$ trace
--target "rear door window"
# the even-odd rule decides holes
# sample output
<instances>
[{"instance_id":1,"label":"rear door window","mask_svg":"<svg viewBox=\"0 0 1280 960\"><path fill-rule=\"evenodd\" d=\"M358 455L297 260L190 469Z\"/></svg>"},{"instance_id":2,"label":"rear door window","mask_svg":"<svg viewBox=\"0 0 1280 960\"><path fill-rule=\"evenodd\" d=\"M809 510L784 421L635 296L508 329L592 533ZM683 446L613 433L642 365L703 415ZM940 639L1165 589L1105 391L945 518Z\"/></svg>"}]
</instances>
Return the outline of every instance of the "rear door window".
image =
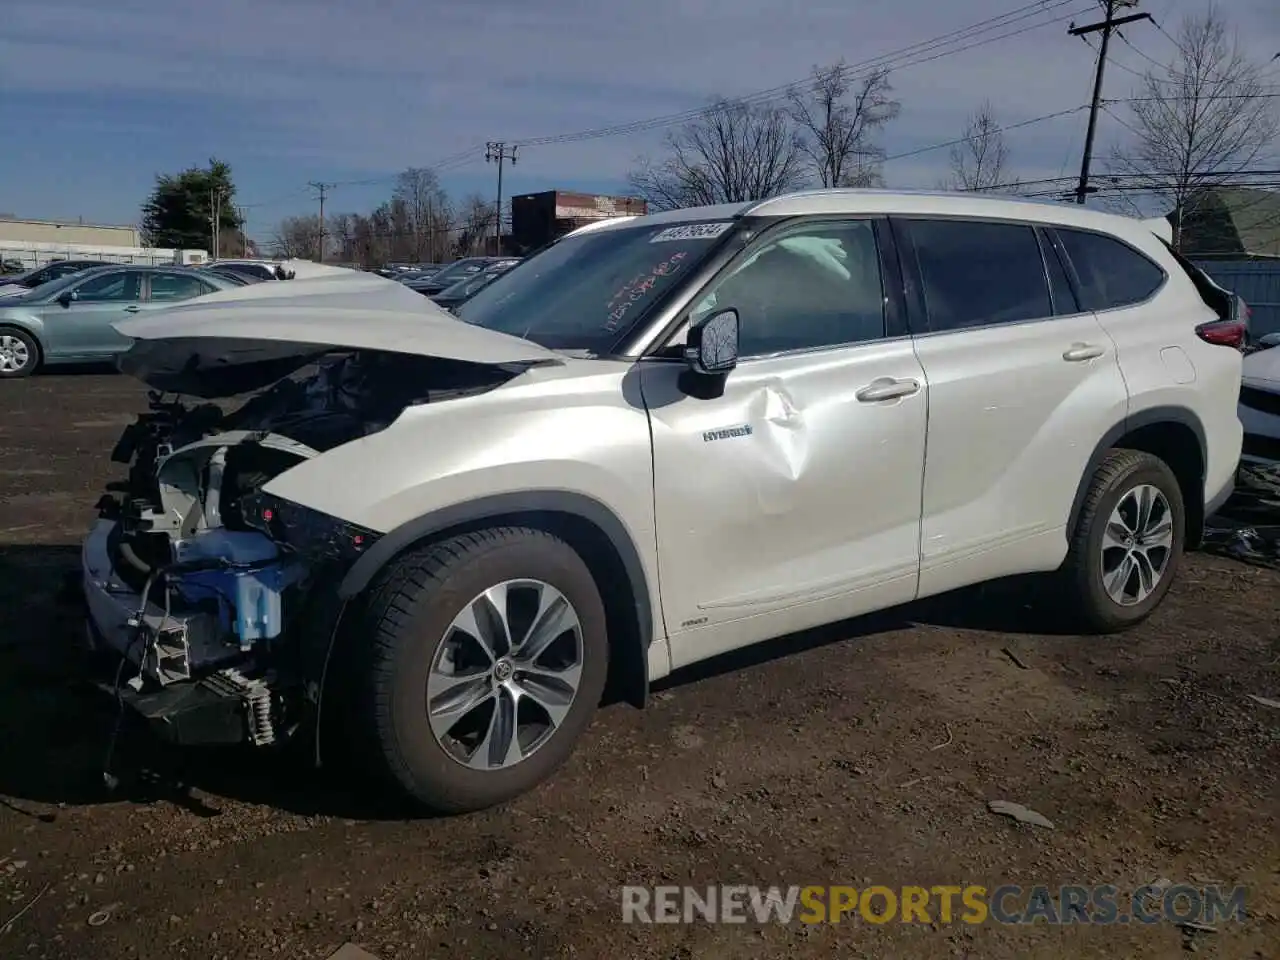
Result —
<instances>
[{"instance_id":1,"label":"rear door window","mask_svg":"<svg viewBox=\"0 0 1280 960\"><path fill-rule=\"evenodd\" d=\"M152 274L150 280L150 300L154 302L166 302L181 301L212 292L216 289L194 276L184 276L169 274Z\"/></svg>"},{"instance_id":2,"label":"rear door window","mask_svg":"<svg viewBox=\"0 0 1280 960\"><path fill-rule=\"evenodd\" d=\"M140 298L141 276L139 272L130 270L111 272L91 278L75 288L76 300L81 303L100 302L137 302Z\"/></svg>"},{"instance_id":3,"label":"rear door window","mask_svg":"<svg viewBox=\"0 0 1280 960\"><path fill-rule=\"evenodd\" d=\"M1044 261L1033 226L980 221L911 219L900 222L908 232L918 265L930 332L941 332L1049 318L1053 313Z\"/></svg>"},{"instance_id":4,"label":"rear door window","mask_svg":"<svg viewBox=\"0 0 1280 960\"><path fill-rule=\"evenodd\" d=\"M1090 310L1108 310L1133 305L1149 299L1165 282L1164 270L1132 247L1116 238L1087 231L1057 227L1056 232L1072 263L1079 279L1084 308Z\"/></svg>"}]
</instances>

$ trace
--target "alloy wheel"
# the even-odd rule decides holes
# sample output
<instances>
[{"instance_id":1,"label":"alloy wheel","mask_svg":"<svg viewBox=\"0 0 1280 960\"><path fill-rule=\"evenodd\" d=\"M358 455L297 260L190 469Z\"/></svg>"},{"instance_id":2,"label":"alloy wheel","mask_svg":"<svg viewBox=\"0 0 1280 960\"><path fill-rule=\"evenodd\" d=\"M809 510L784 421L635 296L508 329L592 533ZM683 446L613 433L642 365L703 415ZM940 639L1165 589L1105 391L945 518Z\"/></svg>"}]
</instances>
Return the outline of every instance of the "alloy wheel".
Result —
<instances>
[{"instance_id":1,"label":"alloy wheel","mask_svg":"<svg viewBox=\"0 0 1280 960\"><path fill-rule=\"evenodd\" d=\"M1141 603L1149 597L1164 577L1173 548L1173 515L1167 497L1152 484L1140 484L1127 491L1115 506L1107 523L1102 540L1102 580L1105 591L1114 602L1122 606L1131 606Z\"/></svg>"},{"instance_id":2,"label":"alloy wheel","mask_svg":"<svg viewBox=\"0 0 1280 960\"><path fill-rule=\"evenodd\" d=\"M451 623L439 645L427 680L426 709L433 736L451 758L472 769L489 771L508 768L524 760L551 739L567 715L577 694L583 666L582 628L575 609L558 589L540 580L524 579L499 583L472 599Z\"/></svg>"},{"instance_id":3,"label":"alloy wheel","mask_svg":"<svg viewBox=\"0 0 1280 960\"><path fill-rule=\"evenodd\" d=\"M16 373L22 371L32 361L27 344L19 337L9 334L2 334L0 338L0 373Z\"/></svg>"}]
</instances>

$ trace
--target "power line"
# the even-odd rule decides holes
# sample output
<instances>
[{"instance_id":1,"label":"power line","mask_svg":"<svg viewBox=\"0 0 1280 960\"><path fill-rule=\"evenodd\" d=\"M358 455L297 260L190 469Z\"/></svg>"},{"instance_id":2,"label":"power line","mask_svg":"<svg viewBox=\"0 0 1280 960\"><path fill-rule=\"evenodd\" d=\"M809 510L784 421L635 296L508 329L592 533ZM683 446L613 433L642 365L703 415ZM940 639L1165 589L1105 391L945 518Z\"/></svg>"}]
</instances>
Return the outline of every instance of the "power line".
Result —
<instances>
[{"instance_id":1,"label":"power line","mask_svg":"<svg viewBox=\"0 0 1280 960\"><path fill-rule=\"evenodd\" d=\"M1113 66L1133 76L1143 80L1151 79L1148 74L1144 73L1114 59L1110 62ZM1115 30L1115 35L1134 51L1140 53L1137 48L1132 46L1119 30ZM1080 37L1095 53L1099 53L1098 48L1089 41L1087 37ZM1161 80L1157 82L1167 82Z\"/></svg>"},{"instance_id":2,"label":"power line","mask_svg":"<svg viewBox=\"0 0 1280 960\"><path fill-rule=\"evenodd\" d=\"M1165 71L1169 71L1169 65L1164 64L1150 56L1133 44L1121 31L1117 30L1116 34L1126 46L1140 57L1155 67ZM1131 73L1145 79L1157 79L1157 82L1171 83L1171 80L1150 77L1147 73L1136 71L1122 65L1116 64ZM1153 17L1151 22L1158 27Z\"/></svg>"},{"instance_id":3,"label":"power line","mask_svg":"<svg viewBox=\"0 0 1280 960\"><path fill-rule=\"evenodd\" d=\"M1137 137L1142 138L1145 136L1141 131L1110 109L1110 105L1106 103L1102 103L1101 108L1106 114Z\"/></svg>"},{"instance_id":4,"label":"power line","mask_svg":"<svg viewBox=\"0 0 1280 960\"><path fill-rule=\"evenodd\" d=\"M1187 176L1192 179L1203 177L1280 177L1280 168L1272 169L1200 172L1193 172ZM1161 175L1157 173L1139 172L1116 172L1099 175L1098 179L1109 181L1120 181L1125 180L1144 181ZM1022 180L1008 185L1012 187L1022 187L1066 183L1076 180L1074 176L1055 177L1031 180ZM968 188L965 192L980 192L981 188Z\"/></svg>"},{"instance_id":5,"label":"power line","mask_svg":"<svg viewBox=\"0 0 1280 960\"><path fill-rule=\"evenodd\" d=\"M331 189L337 184L317 181L310 181L309 186L315 189L318 195L319 205L319 214L318 218L319 234L318 240L319 250L318 262L324 263L324 248L325 230L324 209L327 193Z\"/></svg>"},{"instance_id":6,"label":"power line","mask_svg":"<svg viewBox=\"0 0 1280 960\"><path fill-rule=\"evenodd\" d=\"M491 141L486 144L485 161L497 163L497 199L494 212L495 234L495 255L502 255L502 187L504 162L509 161L514 166L517 161L517 155L518 145L509 146L503 141Z\"/></svg>"},{"instance_id":7,"label":"power line","mask_svg":"<svg viewBox=\"0 0 1280 960\"><path fill-rule=\"evenodd\" d=\"M1105 100L1107 104L1124 103L1167 102L1182 100L1198 102L1223 100L1240 101L1249 101L1263 99L1270 99L1280 97L1280 90L1273 92L1264 92L1245 94L1209 94L1184 97L1175 95L1163 96L1131 97Z\"/></svg>"},{"instance_id":8,"label":"power line","mask_svg":"<svg viewBox=\"0 0 1280 960\"><path fill-rule=\"evenodd\" d=\"M1032 23L1025 23L1016 29L992 36L982 36L1057 11L1069 5L1078 5L1079 0L1037 0L962 28L844 67L840 74L847 80L879 70L902 69L943 58L1023 34L1066 20L1089 10L1085 8ZM570 143L633 134L694 121L708 114L715 106L708 106L676 113L580 131L514 140L513 144L528 146ZM728 99L739 103L762 104L785 98L812 82L810 77ZM486 147L486 143L477 143L429 164L426 168L438 173L457 168L478 157ZM393 182L399 173L361 179L334 182L331 186L356 187ZM280 201L270 201L249 206L264 206Z\"/></svg>"},{"instance_id":9,"label":"power line","mask_svg":"<svg viewBox=\"0 0 1280 960\"><path fill-rule=\"evenodd\" d=\"M1105 0L1105 16L1103 21L1079 27L1073 27L1068 31L1071 35L1083 38L1089 33L1101 32L1101 39L1096 62L1096 70L1088 124L1085 137L1079 180L1076 193L1076 203L1083 205L1089 192L1088 184L1098 115L1102 102L1102 91L1110 37L1115 29L1121 25L1151 18L1146 12L1120 17L1116 16L1117 9L1136 6L1137 0Z\"/></svg>"},{"instance_id":10,"label":"power line","mask_svg":"<svg viewBox=\"0 0 1280 960\"><path fill-rule=\"evenodd\" d=\"M1087 109L1085 105L1081 105L1019 122L997 127L986 131L987 135L1003 133L1066 116L1079 113ZM955 139L933 144L923 147L885 157L885 162L911 157L964 143L974 139L972 136L963 136Z\"/></svg>"},{"instance_id":11,"label":"power line","mask_svg":"<svg viewBox=\"0 0 1280 960\"><path fill-rule=\"evenodd\" d=\"M957 30L841 68L841 76L848 81L880 70L904 69L1016 36L1069 19L1082 11L1078 10L994 36L974 39L984 33L1005 27L1029 17L1051 12L1078 0L1043 0ZM570 133L519 139L519 143L526 146L568 143L626 135L696 121L716 108L712 105L667 115ZM727 99L734 103L761 105L786 98L811 83L812 78L802 78L788 83ZM935 50L966 39L974 41L951 49Z\"/></svg>"},{"instance_id":12,"label":"power line","mask_svg":"<svg viewBox=\"0 0 1280 960\"><path fill-rule=\"evenodd\" d=\"M1188 51L1181 42L1162 27L1153 17L1151 21L1159 33L1163 35L1187 60L1193 63L1198 63L1202 58L1194 51ZM1235 78L1225 77L1205 70L1205 78L1214 82L1231 83L1237 82ZM1280 60L1280 53L1276 53L1267 63ZM1167 65L1161 64L1162 68L1169 69ZM1269 69L1263 73L1270 73Z\"/></svg>"}]
</instances>

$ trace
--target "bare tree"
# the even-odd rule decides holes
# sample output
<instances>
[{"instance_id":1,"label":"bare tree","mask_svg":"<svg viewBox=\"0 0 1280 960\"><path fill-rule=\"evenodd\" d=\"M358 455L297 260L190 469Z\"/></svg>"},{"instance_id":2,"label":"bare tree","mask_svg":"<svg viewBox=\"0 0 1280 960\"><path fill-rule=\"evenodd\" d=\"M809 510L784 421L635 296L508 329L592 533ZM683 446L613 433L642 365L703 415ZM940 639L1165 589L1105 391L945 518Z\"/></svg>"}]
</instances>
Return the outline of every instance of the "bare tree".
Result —
<instances>
[{"instance_id":1,"label":"bare tree","mask_svg":"<svg viewBox=\"0 0 1280 960\"><path fill-rule=\"evenodd\" d=\"M785 109L738 100L719 100L694 121L669 134L666 139L667 158L659 162L643 159L629 177L631 187L655 209L673 209L682 207L763 199L803 185L806 179L804 146Z\"/></svg>"},{"instance_id":2,"label":"bare tree","mask_svg":"<svg viewBox=\"0 0 1280 960\"><path fill-rule=\"evenodd\" d=\"M875 141L886 125L899 115L902 104L893 98L888 69L878 69L857 78L851 76L843 60L829 67L814 67L810 84L792 93L788 111L799 132L803 150L823 187L870 187L883 185L882 165L886 153Z\"/></svg>"},{"instance_id":3,"label":"bare tree","mask_svg":"<svg viewBox=\"0 0 1280 960\"><path fill-rule=\"evenodd\" d=\"M456 252L459 257L479 255L484 253L492 236L495 205L478 194L472 194L461 201L458 219L458 235L456 243Z\"/></svg>"},{"instance_id":4,"label":"bare tree","mask_svg":"<svg viewBox=\"0 0 1280 960\"><path fill-rule=\"evenodd\" d=\"M1183 218L1211 188L1223 185L1266 156L1276 143L1280 125L1276 104L1266 94L1265 66L1251 61L1235 36L1230 34L1220 9L1215 4L1199 15L1189 15L1179 25L1175 58L1163 70L1148 69L1130 105L1130 116L1125 125L1133 136L1116 151L1110 164L1115 172L1127 174L1125 187L1158 197L1173 207L1175 247L1180 244Z\"/></svg>"},{"instance_id":5,"label":"bare tree","mask_svg":"<svg viewBox=\"0 0 1280 960\"><path fill-rule=\"evenodd\" d=\"M294 216L283 219L276 229L272 243L278 256L289 259L315 259L319 256L320 240L320 226L317 216Z\"/></svg>"},{"instance_id":6,"label":"bare tree","mask_svg":"<svg viewBox=\"0 0 1280 960\"><path fill-rule=\"evenodd\" d=\"M398 176L393 197L403 222L411 260L418 262L436 260L440 245L437 238L446 235L451 225L448 195L441 187L435 173L427 168L408 168Z\"/></svg>"},{"instance_id":7,"label":"bare tree","mask_svg":"<svg viewBox=\"0 0 1280 960\"><path fill-rule=\"evenodd\" d=\"M1008 174L1009 155L1001 127L997 122L990 102L984 102L967 120L962 140L951 147L949 155L950 174L944 185L951 190L991 192L1009 188L1017 183Z\"/></svg>"}]
</instances>

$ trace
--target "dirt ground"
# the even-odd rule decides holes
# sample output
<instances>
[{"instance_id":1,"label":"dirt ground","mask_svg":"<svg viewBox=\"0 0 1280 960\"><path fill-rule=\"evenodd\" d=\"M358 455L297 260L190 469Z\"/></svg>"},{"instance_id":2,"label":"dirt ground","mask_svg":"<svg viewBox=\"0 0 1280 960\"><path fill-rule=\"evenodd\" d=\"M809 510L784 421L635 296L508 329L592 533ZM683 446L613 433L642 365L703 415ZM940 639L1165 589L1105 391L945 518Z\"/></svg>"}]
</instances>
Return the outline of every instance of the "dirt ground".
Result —
<instances>
[{"instance_id":1,"label":"dirt ground","mask_svg":"<svg viewBox=\"0 0 1280 960\"><path fill-rule=\"evenodd\" d=\"M1171 596L1147 625L1121 638L1093 639L1031 632L1035 612L1001 590L953 598L776 642L672 679L643 713L623 704L604 708L570 764L546 786L502 809L446 820L412 820L374 808L357 790L299 765L236 750L173 757L133 734L124 746L126 767L170 772L126 775L116 795L103 791L101 769L115 708L80 684L79 622L56 601L104 482L116 475L107 455L120 429L145 402L140 387L122 377L90 372L0 384L0 601L9 626L0 636L0 958L322 958L349 941L380 957L547 958L956 957L1011 958L1168 957L1186 949L1214 957L1280 957L1280 712L1248 696L1280 697L1280 574L1209 556L1190 557ZM887 885L1112 883L1130 890L1160 877L1179 883L1247 884L1249 918L1188 939L1176 926L872 925L856 918L837 925L621 924L620 885L743 883ZM1023 803L1052 820L1056 829L1025 826L987 812L996 798Z\"/></svg>"}]
</instances>

